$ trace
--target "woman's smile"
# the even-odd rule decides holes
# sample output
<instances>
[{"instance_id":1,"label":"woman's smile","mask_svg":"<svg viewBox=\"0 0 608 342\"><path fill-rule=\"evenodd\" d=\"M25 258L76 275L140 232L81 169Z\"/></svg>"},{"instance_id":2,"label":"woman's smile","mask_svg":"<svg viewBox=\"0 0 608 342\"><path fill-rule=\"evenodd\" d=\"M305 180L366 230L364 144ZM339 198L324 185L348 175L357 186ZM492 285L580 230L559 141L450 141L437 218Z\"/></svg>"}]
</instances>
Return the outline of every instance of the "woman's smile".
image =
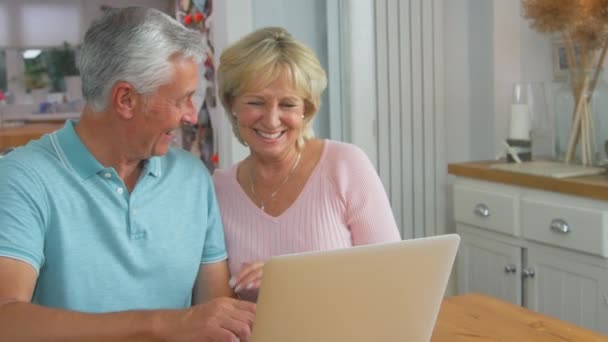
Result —
<instances>
[{"instance_id":1,"label":"woman's smile","mask_svg":"<svg viewBox=\"0 0 608 342\"><path fill-rule=\"evenodd\" d=\"M271 132L267 132L256 129L254 129L257 135L264 139L269 140L276 140L283 136L283 135L286 131L285 130L272 133Z\"/></svg>"}]
</instances>

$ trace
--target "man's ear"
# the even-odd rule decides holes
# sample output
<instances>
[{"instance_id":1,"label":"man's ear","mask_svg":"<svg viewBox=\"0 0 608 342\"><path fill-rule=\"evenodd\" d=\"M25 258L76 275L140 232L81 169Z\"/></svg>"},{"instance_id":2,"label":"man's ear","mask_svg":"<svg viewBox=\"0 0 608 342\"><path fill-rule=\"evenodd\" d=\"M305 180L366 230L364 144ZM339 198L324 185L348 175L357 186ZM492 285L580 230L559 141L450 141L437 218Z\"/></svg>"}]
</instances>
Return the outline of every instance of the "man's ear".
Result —
<instances>
[{"instance_id":1,"label":"man's ear","mask_svg":"<svg viewBox=\"0 0 608 342\"><path fill-rule=\"evenodd\" d=\"M117 82L112 89L112 94L111 98L112 104L116 112L124 119L131 119L135 114L135 110L141 100L141 96L130 83L126 82Z\"/></svg>"}]
</instances>

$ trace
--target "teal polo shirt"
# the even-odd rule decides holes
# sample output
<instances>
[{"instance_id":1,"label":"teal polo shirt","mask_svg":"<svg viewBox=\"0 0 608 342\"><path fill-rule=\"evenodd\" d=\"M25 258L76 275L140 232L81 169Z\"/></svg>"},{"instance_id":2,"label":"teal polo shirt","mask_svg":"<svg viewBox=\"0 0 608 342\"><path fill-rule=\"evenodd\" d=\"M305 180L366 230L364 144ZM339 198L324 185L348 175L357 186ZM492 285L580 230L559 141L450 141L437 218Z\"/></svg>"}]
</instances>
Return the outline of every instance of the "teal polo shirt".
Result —
<instances>
[{"instance_id":1,"label":"teal polo shirt","mask_svg":"<svg viewBox=\"0 0 608 342\"><path fill-rule=\"evenodd\" d=\"M201 263L213 263L227 259L221 220L211 179L202 162L184 150L172 149L165 155L146 160L140 178L130 194L114 169L100 165L75 133L73 121L68 121L63 128L17 149L0 160L0 255L29 263L39 274L32 302L46 306L88 312L109 312L138 309L181 308L190 306L193 287Z\"/></svg>"}]
</instances>

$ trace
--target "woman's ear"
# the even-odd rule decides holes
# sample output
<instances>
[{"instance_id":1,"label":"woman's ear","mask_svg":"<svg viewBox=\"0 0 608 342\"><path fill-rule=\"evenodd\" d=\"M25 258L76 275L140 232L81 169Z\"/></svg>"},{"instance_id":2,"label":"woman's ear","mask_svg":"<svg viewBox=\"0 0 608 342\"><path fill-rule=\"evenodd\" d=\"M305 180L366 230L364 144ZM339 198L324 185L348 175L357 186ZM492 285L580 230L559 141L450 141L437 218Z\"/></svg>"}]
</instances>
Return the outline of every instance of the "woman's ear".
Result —
<instances>
[{"instance_id":1,"label":"woman's ear","mask_svg":"<svg viewBox=\"0 0 608 342\"><path fill-rule=\"evenodd\" d=\"M135 110L141 100L141 96L130 83L126 82L117 82L112 89L111 100L112 106L117 113L123 118L128 120L132 118L135 114Z\"/></svg>"}]
</instances>

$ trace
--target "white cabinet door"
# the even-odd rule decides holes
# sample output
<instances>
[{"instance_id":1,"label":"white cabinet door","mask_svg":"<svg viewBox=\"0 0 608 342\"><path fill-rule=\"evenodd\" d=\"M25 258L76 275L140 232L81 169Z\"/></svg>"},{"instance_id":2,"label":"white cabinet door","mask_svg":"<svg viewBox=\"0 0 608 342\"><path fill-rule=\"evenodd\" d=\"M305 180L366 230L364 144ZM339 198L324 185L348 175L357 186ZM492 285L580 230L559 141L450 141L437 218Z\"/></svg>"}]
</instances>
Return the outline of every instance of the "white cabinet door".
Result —
<instances>
[{"instance_id":1,"label":"white cabinet door","mask_svg":"<svg viewBox=\"0 0 608 342\"><path fill-rule=\"evenodd\" d=\"M538 245L531 245L527 252L527 261L525 271L533 271L534 275L525 277L524 283L526 295L524 299L524 305L530 309L597 331L608 334L608 269L597 267L590 263L573 260L572 254Z\"/></svg>"},{"instance_id":2,"label":"white cabinet door","mask_svg":"<svg viewBox=\"0 0 608 342\"><path fill-rule=\"evenodd\" d=\"M459 294L475 292L490 295L518 305L522 304L521 278L522 252L521 247L490 239L471 233L471 228L465 225L457 224L457 232L461 235L461 240L457 263L457 281Z\"/></svg>"}]
</instances>

